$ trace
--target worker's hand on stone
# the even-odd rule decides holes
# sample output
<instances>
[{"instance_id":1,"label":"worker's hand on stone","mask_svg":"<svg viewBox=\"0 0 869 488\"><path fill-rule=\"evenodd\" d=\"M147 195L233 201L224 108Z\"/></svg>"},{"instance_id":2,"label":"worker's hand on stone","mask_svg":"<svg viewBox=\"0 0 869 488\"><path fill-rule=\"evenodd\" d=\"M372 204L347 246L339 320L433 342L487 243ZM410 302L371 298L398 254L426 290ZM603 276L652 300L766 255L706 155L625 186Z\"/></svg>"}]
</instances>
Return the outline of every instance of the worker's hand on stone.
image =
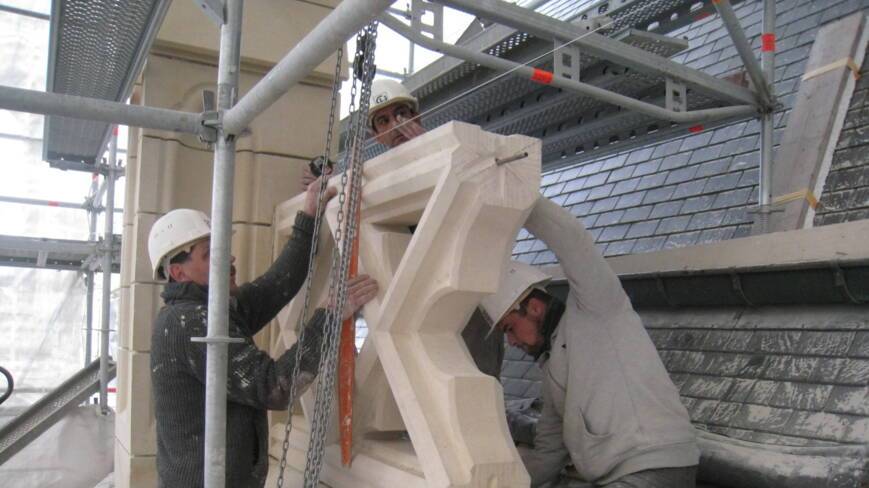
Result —
<instances>
[{"instance_id":1,"label":"worker's hand on stone","mask_svg":"<svg viewBox=\"0 0 869 488\"><path fill-rule=\"evenodd\" d=\"M317 202L322 178L328 178L331 174L331 170L326 170L324 175L315 179L307 186L303 212L311 217L315 217L318 207ZM337 193L337 189L333 186L327 186L327 187L323 195L322 202L320 206L321 211L324 209L328 201L332 199Z\"/></svg>"},{"instance_id":2,"label":"worker's hand on stone","mask_svg":"<svg viewBox=\"0 0 869 488\"><path fill-rule=\"evenodd\" d=\"M378 289L378 285L376 281L368 275L361 275L348 279L346 299L342 318L346 320L350 318L366 304L376 296Z\"/></svg>"},{"instance_id":3,"label":"worker's hand on stone","mask_svg":"<svg viewBox=\"0 0 869 488\"><path fill-rule=\"evenodd\" d=\"M317 177L312 173L308 165L303 165L303 171L301 179L301 190L306 191L311 183L315 181Z\"/></svg>"},{"instance_id":4,"label":"worker's hand on stone","mask_svg":"<svg viewBox=\"0 0 869 488\"><path fill-rule=\"evenodd\" d=\"M425 130L419 122L419 118L408 119L397 115L397 121L400 123L396 126L395 130L399 131L408 141L425 133Z\"/></svg>"}]
</instances>

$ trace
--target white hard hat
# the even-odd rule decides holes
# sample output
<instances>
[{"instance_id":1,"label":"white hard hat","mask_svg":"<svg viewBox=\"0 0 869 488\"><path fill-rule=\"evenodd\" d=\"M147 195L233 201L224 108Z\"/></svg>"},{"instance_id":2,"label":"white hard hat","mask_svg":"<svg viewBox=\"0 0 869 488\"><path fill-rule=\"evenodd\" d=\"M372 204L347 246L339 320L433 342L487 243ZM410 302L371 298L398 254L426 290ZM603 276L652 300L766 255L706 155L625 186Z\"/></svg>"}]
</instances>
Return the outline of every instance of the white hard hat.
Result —
<instances>
[{"instance_id":1,"label":"white hard hat","mask_svg":"<svg viewBox=\"0 0 869 488\"><path fill-rule=\"evenodd\" d=\"M148 251L152 266L153 278L158 281L166 281L169 274L163 272L163 265L180 252L189 250L191 244L211 235L210 220L206 214L200 211L191 209L175 209L162 216L155 222L150 231L148 241Z\"/></svg>"},{"instance_id":2,"label":"white hard hat","mask_svg":"<svg viewBox=\"0 0 869 488\"><path fill-rule=\"evenodd\" d=\"M479 307L492 328L496 325L511 311L517 308L526 297L535 289L546 291L542 288L550 281L551 277L537 268L522 262L511 260L505 270L497 292L484 298L481 302Z\"/></svg>"},{"instance_id":3,"label":"white hard hat","mask_svg":"<svg viewBox=\"0 0 869 488\"><path fill-rule=\"evenodd\" d=\"M369 109L369 125L371 125L372 118L377 111L387 106L400 102L405 102L411 105L414 111L418 113L419 107L418 100L412 96L408 89L403 85L395 80L387 79L377 79L372 82Z\"/></svg>"}]
</instances>

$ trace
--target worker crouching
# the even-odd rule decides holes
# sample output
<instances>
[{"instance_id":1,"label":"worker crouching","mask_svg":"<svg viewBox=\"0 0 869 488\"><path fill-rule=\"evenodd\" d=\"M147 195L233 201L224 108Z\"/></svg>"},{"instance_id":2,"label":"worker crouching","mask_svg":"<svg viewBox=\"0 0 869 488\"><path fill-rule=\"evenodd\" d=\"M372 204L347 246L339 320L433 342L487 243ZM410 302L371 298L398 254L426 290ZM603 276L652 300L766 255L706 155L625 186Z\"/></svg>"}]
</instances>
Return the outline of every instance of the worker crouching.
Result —
<instances>
[{"instance_id":1,"label":"worker crouching","mask_svg":"<svg viewBox=\"0 0 869 488\"><path fill-rule=\"evenodd\" d=\"M526 229L544 242L555 253L567 279L570 290L565 303L547 293L543 287L550 277L535 268L520 262L510 262L498 292L483 299L480 307L491 324L504 332L509 343L534 356L543 369L543 409L536 428L533 451L523 458L535 488L555 481L569 460L583 480L611 488L694 488L699 454L694 431L679 395L619 280L596 248L592 235L566 210L541 196L525 224Z\"/></svg>"}]
</instances>

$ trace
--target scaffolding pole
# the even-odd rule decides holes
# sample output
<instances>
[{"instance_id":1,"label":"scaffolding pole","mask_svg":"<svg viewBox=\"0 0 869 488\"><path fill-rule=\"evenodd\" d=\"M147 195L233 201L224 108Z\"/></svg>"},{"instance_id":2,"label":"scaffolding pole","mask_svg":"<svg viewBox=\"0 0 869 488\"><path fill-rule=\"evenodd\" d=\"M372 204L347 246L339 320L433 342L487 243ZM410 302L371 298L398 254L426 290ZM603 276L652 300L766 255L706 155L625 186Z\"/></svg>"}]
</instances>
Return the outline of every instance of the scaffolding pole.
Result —
<instances>
[{"instance_id":1,"label":"scaffolding pole","mask_svg":"<svg viewBox=\"0 0 869 488\"><path fill-rule=\"evenodd\" d=\"M47 92L0 86L0 109L47 115L53 115L161 130L199 134L205 133L200 114L166 109L131 105L119 102Z\"/></svg>"},{"instance_id":2,"label":"scaffolding pole","mask_svg":"<svg viewBox=\"0 0 869 488\"><path fill-rule=\"evenodd\" d=\"M63 202L50 200L5 196L0 196L0 202L5 203L10 203L28 205L43 206L74 209L88 209L88 203L83 203ZM115 213L121 213L123 209L115 209Z\"/></svg>"},{"instance_id":3,"label":"scaffolding pole","mask_svg":"<svg viewBox=\"0 0 869 488\"><path fill-rule=\"evenodd\" d=\"M761 115L761 153L759 173L758 210L758 220L761 233L767 233L769 229L770 211L774 149L774 111L771 107ZM763 29L762 35L761 50L763 74L770 94L774 98L775 44L775 25L776 5L775 0L764 0Z\"/></svg>"},{"instance_id":4,"label":"scaffolding pole","mask_svg":"<svg viewBox=\"0 0 869 488\"><path fill-rule=\"evenodd\" d=\"M223 117L223 129L228 134L237 135L249 125L252 120L279 99L292 86L299 82L347 41L352 34L358 31L391 5L391 0L344 0L307 35L260 81L232 108Z\"/></svg>"},{"instance_id":5,"label":"scaffolding pole","mask_svg":"<svg viewBox=\"0 0 869 488\"><path fill-rule=\"evenodd\" d=\"M108 384L110 380L109 367L110 358L109 353L111 300L111 282L113 263L113 231L115 176L114 170L117 166L117 127L113 127L109 143L108 172L106 176L106 203L104 215L104 242L102 272L103 279L102 300L101 306L102 312L100 336L100 364L99 375L100 379L99 400L101 410L103 414L107 414L109 410L107 397L108 393Z\"/></svg>"},{"instance_id":6,"label":"scaffolding pole","mask_svg":"<svg viewBox=\"0 0 869 488\"><path fill-rule=\"evenodd\" d=\"M419 33L406 26L398 19L388 14L379 16L380 21L392 30L413 42L429 49L472 62L502 72L514 72L542 84L568 90L656 118L681 123L707 122L741 116L746 116L757 113L754 105L741 105L685 112L677 112L629 97L589 84L555 75L551 73L502 58L435 40Z\"/></svg>"},{"instance_id":7,"label":"scaffolding pole","mask_svg":"<svg viewBox=\"0 0 869 488\"><path fill-rule=\"evenodd\" d=\"M223 127L218 127L214 156L213 186L211 211L212 219L210 247L207 337L193 339L205 343L207 350L206 361L204 481L205 488L224 488L226 481L225 471L226 457L226 412L228 344L232 340L228 335L228 319L230 284L231 236L235 155L235 136L226 132ZM240 59L240 50L243 0L228 0L225 4L225 23L221 24L217 95L217 109L220 114L224 114L233 107L237 96Z\"/></svg>"},{"instance_id":8,"label":"scaffolding pole","mask_svg":"<svg viewBox=\"0 0 869 488\"><path fill-rule=\"evenodd\" d=\"M94 272L89 270L85 272L86 290L86 323L85 346L85 367L92 361L92 338L94 313Z\"/></svg>"},{"instance_id":9,"label":"scaffolding pole","mask_svg":"<svg viewBox=\"0 0 869 488\"><path fill-rule=\"evenodd\" d=\"M761 103L766 107L770 106L773 101L768 80L754 54L736 15L729 0L716 0L712 2L716 8L751 79L758 94ZM769 2L765 1L764 23L766 27L767 6Z\"/></svg>"},{"instance_id":10,"label":"scaffolding pole","mask_svg":"<svg viewBox=\"0 0 869 488\"><path fill-rule=\"evenodd\" d=\"M94 315L94 292L95 294L94 272L92 267L87 267L85 274L87 292L86 303L86 317L85 362L84 366L85 368L92 362L92 346ZM98 175L94 173L92 179L87 208L89 228L88 241L96 243L96 233L97 219L96 202L101 194Z\"/></svg>"}]
</instances>

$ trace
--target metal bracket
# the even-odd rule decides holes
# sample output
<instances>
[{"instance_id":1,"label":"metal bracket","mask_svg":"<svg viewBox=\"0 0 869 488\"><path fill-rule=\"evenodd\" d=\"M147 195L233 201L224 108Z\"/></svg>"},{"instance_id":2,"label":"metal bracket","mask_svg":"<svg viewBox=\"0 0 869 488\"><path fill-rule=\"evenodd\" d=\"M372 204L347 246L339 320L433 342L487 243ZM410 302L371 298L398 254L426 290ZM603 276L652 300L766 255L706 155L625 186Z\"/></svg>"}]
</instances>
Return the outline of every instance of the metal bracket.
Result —
<instances>
[{"instance_id":1,"label":"metal bracket","mask_svg":"<svg viewBox=\"0 0 869 488\"><path fill-rule=\"evenodd\" d=\"M750 306L754 306L753 302L747 297L742 286L740 276L735 270L731 270L730 273L732 287L734 291L743 301L746 305Z\"/></svg>"},{"instance_id":2,"label":"metal bracket","mask_svg":"<svg viewBox=\"0 0 869 488\"><path fill-rule=\"evenodd\" d=\"M687 88L685 83L677 81L671 78L666 78L666 82L665 86L666 90L665 105L666 109L675 112L687 112L688 108L687 99Z\"/></svg>"},{"instance_id":3,"label":"metal bracket","mask_svg":"<svg viewBox=\"0 0 869 488\"><path fill-rule=\"evenodd\" d=\"M866 303L854 295L850 290L842 268L840 267L838 262L834 261L830 263L830 264L834 277L834 286L840 289L843 295L852 303L857 304Z\"/></svg>"},{"instance_id":4,"label":"metal bracket","mask_svg":"<svg viewBox=\"0 0 869 488\"><path fill-rule=\"evenodd\" d=\"M444 24L443 5L426 0L412 0L411 7L411 28L422 35L431 34L428 36L438 41L443 41L443 26ZM424 18L429 12L433 17L431 23L422 22Z\"/></svg>"},{"instance_id":5,"label":"metal bracket","mask_svg":"<svg viewBox=\"0 0 869 488\"><path fill-rule=\"evenodd\" d=\"M199 138L202 143L212 144L217 141L217 129L221 123L221 115L216 109L216 96L214 92L210 90L204 90L202 93L202 101L203 111L201 114L201 122L203 129L199 134Z\"/></svg>"},{"instance_id":6,"label":"metal bracket","mask_svg":"<svg viewBox=\"0 0 869 488\"><path fill-rule=\"evenodd\" d=\"M762 206L755 207L746 211L749 214L768 215L774 213L778 213L786 211L784 208L778 208L771 205L766 205Z\"/></svg>"},{"instance_id":7,"label":"metal bracket","mask_svg":"<svg viewBox=\"0 0 869 488\"><path fill-rule=\"evenodd\" d=\"M190 340L195 343L216 344L244 343L246 339L227 336L220 336L210 337L207 336L203 337L192 337Z\"/></svg>"},{"instance_id":8,"label":"metal bracket","mask_svg":"<svg viewBox=\"0 0 869 488\"><path fill-rule=\"evenodd\" d=\"M193 0L194 2L206 15L210 19L219 26L225 25L226 13L225 4L223 0Z\"/></svg>"},{"instance_id":9,"label":"metal bracket","mask_svg":"<svg viewBox=\"0 0 869 488\"><path fill-rule=\"evenodd\" d=\"M676 303L672 299L667 291L665 283L663 277L660 275L655 275L654 278L657 290L661 293L666 303L671 307L676 307Z\"/></svg>"},{"instance_id":10,"label":"metal bracket","mask_svg":"<svg viewBox=\"0 0 869 488\"><path fill-rule=\"evenodd\" d=\"M554 76L569 79L576 81L580 81L580 68L581 62L579 45L570 45L562 46L563 43L556 41L554 46L556 50L553 52L554 60L553 72Z\"/></svg>"},{"instance_id":11,"label":"metal bracket","mask_svg":"<svg viewBox=\"0 0 869 488\"><path fill-rule=\"evenodd\" d=\"M611 17L604 15L600 15L592 18L582 18L585 16L581 16L570 22L575 25L588 31L599 31L602 33L608 32L611 28L612 21Z\"/></svg>"}]
</instances>

